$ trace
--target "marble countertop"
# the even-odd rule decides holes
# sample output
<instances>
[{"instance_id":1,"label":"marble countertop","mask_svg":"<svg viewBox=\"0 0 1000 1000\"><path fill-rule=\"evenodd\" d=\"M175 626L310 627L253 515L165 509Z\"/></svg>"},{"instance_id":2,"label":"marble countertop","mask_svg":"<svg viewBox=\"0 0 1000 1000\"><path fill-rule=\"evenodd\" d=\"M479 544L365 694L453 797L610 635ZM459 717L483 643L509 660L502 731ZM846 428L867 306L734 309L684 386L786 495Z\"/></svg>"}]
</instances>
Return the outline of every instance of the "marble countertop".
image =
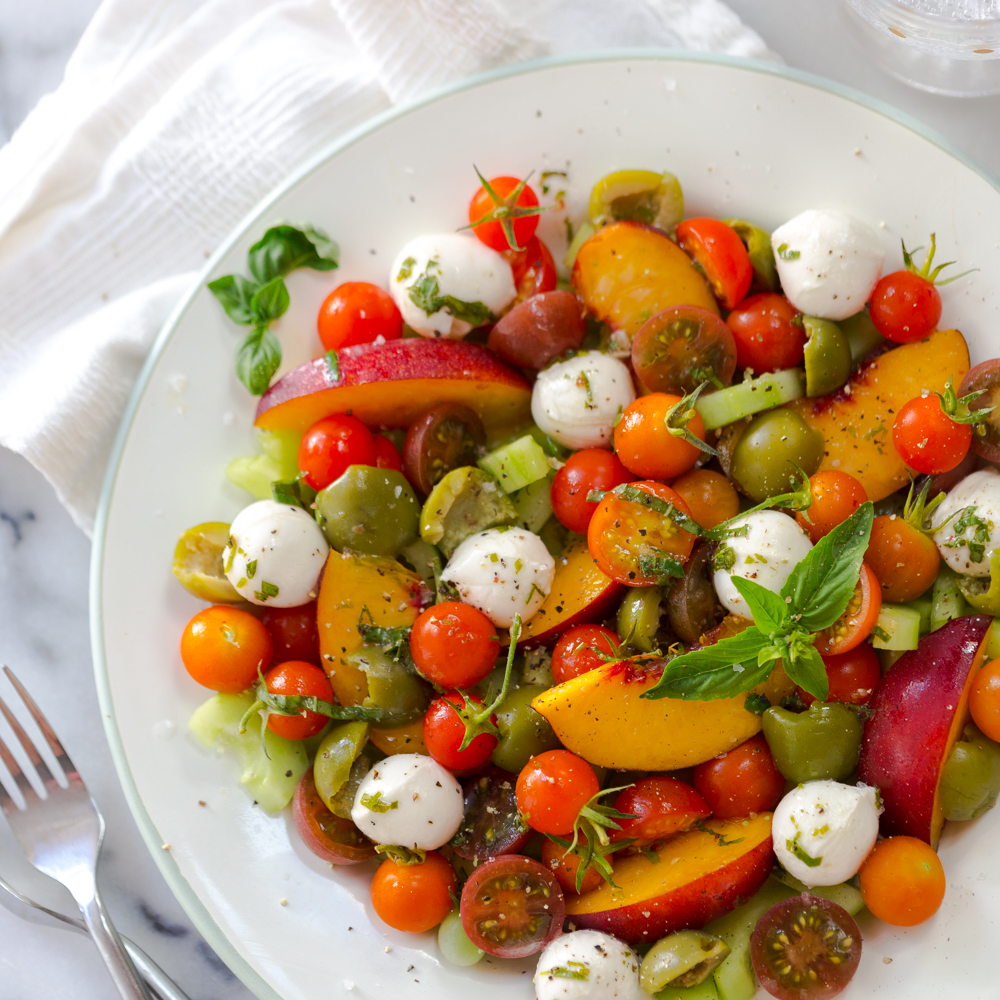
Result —
<instances>
[{"instance_id":1,"label":"marble countertop","mask_svg":"<svg viewBox=\"0 0 1000 1000\"><path fill-rule=\"evenodd\" d=\"M104 812L108 827L101 867L102 890L117 927L140 944L196 1000L248 1000L250 995L196 932L166 886L148 854L124 801L104 735L92 676L87 613L90 546L41 476L22 458L0 448L0 605L4 610L0 632L0 661L13 667L48 715ZM1000 173L1000 97L958 100L922 93L884 75L855 43L840 19L836 0L729 0L730 5L792 66L830 77L896 106L939 131L996 174ZM0 141L4 141L35 100L55 84L76 39L96 5L96 0L40 0L33 4L5 4L0 12ZM110 1000L117 995L90 940L59 929L23 922L0 906L0 1000L19 1000L30 997L72 997L76 1000ZM35 872L24 860L5 823L0 823L0 872L21 889L71 913L70 896ZM4 683L0 696L11 694Z\"/></svg>"}]
</instances>

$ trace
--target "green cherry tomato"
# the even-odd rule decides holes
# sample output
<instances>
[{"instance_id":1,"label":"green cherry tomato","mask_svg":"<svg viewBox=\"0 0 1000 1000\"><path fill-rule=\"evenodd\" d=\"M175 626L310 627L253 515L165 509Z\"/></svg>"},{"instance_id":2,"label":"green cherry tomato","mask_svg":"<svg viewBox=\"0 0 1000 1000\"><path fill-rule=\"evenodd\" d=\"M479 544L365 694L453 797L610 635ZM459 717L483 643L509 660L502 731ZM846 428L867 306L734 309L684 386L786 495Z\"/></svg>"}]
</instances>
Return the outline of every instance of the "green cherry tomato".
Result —
<instances>
[{"instance_id":1,"label":"green cherry tomato","mask_svg":"<svg viewBox=\"0 0 1000 1000\"><path fill-rule=\"evenodd\" d=\"M739 439L733 453L731 473L738 486L756 503L790 490L793 479L798 477L796 465L808 476L813 475L818 469L823 456L824 440L821 433L810 428L798 413L785 409L775 409L756 416Z\"/></svg>"},{"instance_id":2,"label":"green cherry tomato","mask_svg":"<svg viewBox=\"0 0 1000 1000\"><path fill-rule=\"evenodd\" d=\"M852 360L851 348L847 338L836 323L829 320L812 317L803 317L803 322L808 339L804 347L804 360L806 376L807 397L815 397L829 394L846 383L850 375Z\"/></svg>"},{"instance_id":3,"label":"green cherry tomato","mask_svg":"<svg viewBox=\"0 0 1000 1000\"><path fill-rule=\"evenodd\" d=\"M746 247L755 278L750 292L776 292L779 286L774 254L769 233L746 220L724 220L736 233Z\"/></svg>"},{"instance_id":4,"label":"green cherry tomato","mask_svg":"<svg viewBox=\"0 0 1000 1000\"><path fill-rule=\"evenodd\" d=\"M987 738L974 724L970 723L964 729L962 738L955 743L943 769L939 784L940 800L946 820L969 820L979 816L994 804L1000 791L1000 745Z\"/></svg>"},{"instance_id":5,"label":"green cherry tomato","mask_svg":"<svg viewBox=\"0 0 1000 1000\"><path fill-rule=\"evenodd\" d=\"M617 620L617 631L623 642L632 648L644 653L652 652L656 644L656 637L659 630L661 616L662 588L657 586L629 588L619 608Z\"/></svg>"},{"instance_id":6,"label":"green cherry tomato","mask_svg":"<svg viewBox=\"0 0 1000 1000\"><path fill-rule=\"evenodd\" d=\"M313 776L317 791L327 808L333 810L332 803L335 797L347 783L353 766L366 744L370 728L369 722L345 722L336 726L324 737L317 750Z\"/></svg>"},{"instance_id":7,"label":"green cherry tomato","mask_svg":"<svg viewBox=\"0 0 1000 1000\"><path fill-rule=\"evenodd\" d=\"M863 726L857 714L845 704L814 702L806 712L795 713L777 706L767 709L762 717L764 735L776 766L786 779L797 784L815 780L845 780L857 767Z\"/></svg>"},{"instance_id":8,"label":"green cherry tomato","mask_svg":"<svg viewBox=\"0 0 1000 1000\"><path fill-rule=\"evenodd\" d=\"M540 686L523 686L509 693L500 710L496 712L497 726L500 731L501 737L492 754L492 762L499 767L514 774L519 774L530 758L546 751L559 748L561 744L548 721L531 707L531 701L546 689Z\"/></svg>"},{"instance_id":9,"label":"green cherry tomato","mask_svg":"<svg viewBox=\"0 0 1000 1000\"><path fill-rule=\"evenodd\" d=\"M654 994L668 985L687 988L698 985L710 976L715 968L730 954L731 947L720 938L701 930L681 930L658 940L643 958L640 968L640 985L646 993Z\"/></svg>"}]
</instances>

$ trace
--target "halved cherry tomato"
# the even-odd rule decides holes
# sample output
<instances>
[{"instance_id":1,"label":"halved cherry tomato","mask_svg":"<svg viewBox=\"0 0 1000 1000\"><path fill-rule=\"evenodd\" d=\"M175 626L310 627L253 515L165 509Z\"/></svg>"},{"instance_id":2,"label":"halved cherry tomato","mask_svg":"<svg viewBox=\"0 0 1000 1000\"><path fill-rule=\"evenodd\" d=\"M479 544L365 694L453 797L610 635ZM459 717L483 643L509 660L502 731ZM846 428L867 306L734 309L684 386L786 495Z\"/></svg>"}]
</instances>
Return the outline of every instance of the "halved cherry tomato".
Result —
<instances>
[{"instance_id":1,"label":"halved cherry tomato","mask_svg":"<svg viewBox=\"0 0 1000 1000\"><path fill-rule=\"evenodd\" d=\"M319 337L327 351L373 342L380 336L387 341L398 339L402 336L403 322L401 314L390 294L377 286L366 282L348 282L339 286L324 300L318 315L317 326Z\"/></svg>"},{"instance_id":2,"label":"halved cherry tomato","mask_svg":"<svg viewBox=\"0 0 1000 1000\"><path fill-rule=\"evenodd\" d=\"M1000 659L995 659L983 666L975 678L970 694L969 705L974 722L988 738L1000 742Z\"/></svg>"},{"instance_id":3,"label":"halved cherry tomato","mask_svg":"<svg viewBox=\"0 0 1000 1000\"><path fill-rule=\"evenodd\" d=\"M540 833L561 836L571 834L580 811L599 791L599 783L592 766L585 760L567 750L559 749L544 752L530 759L518 776L516 786L516 798L519 811L529 826Z\"/></svg>"},{"instance_id":4,"label":"halved cherry tomato","mask_svg":"<svg viewBox=\"0 0 1000 1000\"><path fill-rule=\"evenodd\" d=\"M913 600L925 593L935 581L940 564L940 557L937 547L931 538L901 516L893 515L880 515L874 519L865 559L880 582L883 601L900 603Z\"/></svg>"},{"instance_id":5,"label":"halved cherry tomato","mask_svg":"<svg viewBox=\"0 0 1000 1000\"><path fill-rule=\"evenodd\" d=\"M772 810L784 794L785 780L775 765L768 746L762 734L758 734L732 750L696 766L693 773L693 785L717 819L729 819Z\"/></svg>"},{"instance_id":6,"label":"halved cherry tomato","mask_svg":"<svg viewBox=\"0 0 1000 1000\"><path fill-rule=\"evenodd\" d=\"M753 269L746 248L733 229L719 220L708 218L686 219L677 226L676 234L678 243L693 258L703 271L721 305L726 309L732 310L745 298L753 279Z\"/></svg>"},{"instance_id":7,"label":"halved cherry tomato","mask_svg":"<svg viewBox=\"0 0 1000 1000\"><path fill-rule=\"evenodd\" d=\"M817 634L814 644L822 656L837 655L848 652L862 643L870 634L878 618L882 603L881 587L875 574L866 563L862 563L859 581L845 611L834 625Z\"/></svg>"},{"instance_id":8,"label":"halved cherry tomato","mask_svg":"<svg viewBox=\"0 0 1000 1000\"><path fill-rule=\"evenodd\" d=\"M312 696L328 702L334 702L332 686L324 671L319 667L305 661L287 661L271 669L265 676L265 685L269 693L276 695L297 696ZM297 716L268 715L267 727L277 735L289 740L302 740L314 735L324 728L328 720L326 716L310 710L304 710Z\"/></svg>"},{"instance_id":9,"label":"halved cherry tomato","mask_svg":"<svg viewBox=\"0 0 1000 1000\"><path fill-rule=\"evenodd\" d=\"M505 958L520 958L537 953L562 932L565 910L564 896L554 874L542 864L520 855L504 855L482 864L472 872L462 892L460 909L463 928L473 944L490 955Z\"/></svg>"},{"instance_id":10,"label":"halved cherry tomato","mask_svg":"<svg viewBox=\"0 0 1000 1000\"><path fill-rule=\"evenodd\" d=\"M1000 358L995 358L976 365L965 375L957 391L959 398L978 391L985 392L974 403L975 407L982 409L993 407L977 428L977 432L973 437L971 450L981 457L993 462L1000 462L1000 398Z\"/></svg>"},{"instance_id":11,"label":"halved cherry tomato","mask_svg":"<svg viewBox=\"0 0 1000 1000\"><path fill-rule=\"evenodd\" d=\"M561 683L608 663L609 658L619 656L620 637L609 628L597 625L579 625L568 629L559 639L553 649L551 669L556 682Z\"/></svg>"},{"instance_id":12,"label":"halved cherry tomato","mask_svg":"<svg viewBox=\"0 0 1000 1000\"><path fill-rule=\"evenodd\" d=\"M206 687L219 692L236 693L246 690L257 681L259 671L266 670L272 659L273 643L267 628L254 616L243 610L227 606L213 606L198 613L189 622L182 633L180 651L185 668L194 680Z\"/></svg>"},{"instance_id":13,"label":"halved cherry tomato","mask_svg":"<svg viewBox=\"0 0 1000 1000\"><path fill-rule=\"evenodd\" d=\"M942 302L940 294L934 284L925 277L907 270L900 270L880 278L873 289L870 300L870 317L877 330L888 339L899 344L911 343L928 336L935 328L942 314Z\"/></svg>"},{"instance_id":14,"label":"halved cherry tomato","mask_svg":"<svg viewBox=\"0 0 1000 1000\"><path fill-rule=\"evenodd\" d=\"M511 265L517 296L515 303L523 301L534 295L556 289L557 283L557 269L551 253L545 243L536 236L532 236L524 246L523 250L511 250L504 241L503 255Z\"/></svg>"},{"instance_id":15,"label":"halved cherry tomato","mask_svg":"<svg viewBox=\"0 0 1000 1000\"><path fill-rule=\"evenodd\" d=\"M938 474L951 470L964 459L972 443L972 429L970 425L956 422L944 412L937 394L913 398L901 408L894 421L892 433L894 447L907 466L921 473Z\"/></svg>"},{"instance_id":16,"label":"halved cherry tomato","mask_svg":"<svg viewBox=\"0 0 1000 1000\"><path fill-rule=\"evenodd\" d=\"M698 820L711 816L711 810L702 797L694 788L675 778L668 776L648 776L639 780L618 794L614 802L614 809L635 818L617 820L621 829L608 831L613 842L633 838L641 845L649 844L691 827Z\"/></svg>"},{"instance_id":17,"label":"halved cherry tomato","mask_svg":"<svg viewBox=\"0 0 1000 1000\"><path fill-rule=\"evenodd\" d=\"M795 517L799 526L809 534L811 541L815 543L857 510L868 498L865 490L860 481L848 473L832 470L818 473L810 477L810 489L813 501L806 511L797 513Z\"/></svg>"},{"instance_id":18,"label":"halved cherry tomato","mask_svg":"<svg viewBox=\"0 0 1000 1000\"><path fill-rule=\"evenodd\" d=\"M468 218L475 234L483 243L497 251L512 249L504 232L500 221L496 218L477 224L482 218L494 213L498 206L485 187L480 187L474 195L469 206ZM539 221L537 214L520 217L516 217L516 208L536 208L539 204L537 195L529 185L525 185L516 201L516 206L506 206L513 221L513 233L517 247L527 249L527 243L533 237ZM521 182L519 178L508 176L499 176L491 179L488 183L502 203L507 201Z\"/></svg>"},{"instance_id":19,"label":"halved cherry tomato","mask_svg":"<svg viewBox=\"0 0 1000 1000\"><path fill-rule=\"evenodd\" d=\"M413 932L422 932L437 926L453 908L452 898L458 884L457 876L450 863L438 851L429 851L423 864L402 865L391 859L385 860L376 872L371 884L371 899L375 911L384 922L395 929Z\"/></svg>"},{"instance_id":20,"label":"halved cherry tomato","mask_svg":"<svg viewBox=\"0 0 1000 1000\"><path fill-rule=\"evenodd\" d=\"M317 610L315 601L298 607L286 608L278 608L267 606L261 608L260 620L271 635L273 646L272 660L275 664L291 660L305 661L321 667L321 662L318 644Z\"/></svg>"},{"instance_id":21,"label":"halved cherry tomato","mask_svg":"<svg viewBox=\"0 0 1000 1000\"><path fill-rule=\"evenodd\" d=\"M542 844L541 851L541 863L552 871L564 893L576 893L576 880L581 861L581 857L546 837ZM580 893L585 893L599 886L603 882L603 877L596 867L590 866L584 874L581 884ZM604 858L613 868L614 854L609 854Z\"/></svg>"},{"instance_id":22,"label":"halved cherry tomato","mask_svg":"<svg viewBox=\"0 0 1000 1000\"><path fill-rule=\"evenodd\" d=\"M428 680L446 689L466 688L477 684L487 676L493 668L500 651L498 635L491 621L478 609L457 601L450 601L435 605L422 612L413 625L410 636L411 654L418 671Z\"/></svg>"},{"instance_id":23,"label":"halved cherry tomato","mask_svg":"<svg viewBox=\"0 0 1000 1000\"><path fill-rule=\"evenodd\" d=\"M293 816L298 834L306 846L321 859L335 865L349 865L369 860L376 856L375 845L348 819L341 818L332 813L318 794L314 781L312 767L299 780L293 800Z\"/></svg>"},{"instance_id":24,"label":"halved cherry tomato","mask_svg":"<svg viewBox=\"0 0 1000 1000\"><path fill-rule=\"evenodd\" d=\"M693 518L702 528L709 529L739 514L739 495L727 478L720 473L705 469L694 469L672 481L671 486L687 504Z\"/></svg>"},{"instance_id":25,"label":"halved cherry tomato","mask_svg":"<svg viewBox=\"0 0 1000 1000\"><path fill-rule=\"evenodd\" d=\"M384 435L377 433L374 437L376 452L376 467L384 469L390 469L403 473L403 464L401 454L394 444Z\"/></svg>"},{"instance_id":26,"label":"halved cherry tomato","mask_svg":"<svg viewBox=\"0 0 1000 1000\"><path fill-rule=\"evenodd\" d=\"M597 502L588 502L587 497L591 491L610 491L616 486L634 480L633 476L613 453L604 449L593 448L580 450L571 455L553 478L551 490L551 500L554 514L561 523L572 531L582 534L586 533L591 519L598 506Z\"/></svg>"},{"instance_id":27,"label":"halved cherry tomato","mask_svg":"<svg viewBox=\"0 0 1000 1000\"><path fill-rule=\"evenodd\" d=\"M851 650L843 654L822 657L824 662L829 683L829 692L827 700L863 706L869 702L880 679L881 673L878 657L874 650L869 644L863 642ZM801 688L797 688L798 695L808 707L815 700L813 696Z\"/></svg>"},{"instance_id":28,"label":"halved cherry tomato","mask_svg":"<svg viewBox=\"0 0 1000 1000\"><path fill-rule=\"evenodd\" d=\"M650 586L662 584L671 570L671 563L684 563L691 553L696 537L676 525L670 517L656 512L641 504L625 500L611 492L601 502L591 520L588 530L588 546L600 569L612 579L630 586ZM685 502L674 490L658 482L644 481L633 484L635 489L671 504L684 515L691 515Z\"/></svg>"},{"instance_id":29,"label":"halved cherry tomato","mask_svg":"<svg viewBox=\"0 0 1000 1000\"><path fill-rule=\"evenodd\" d=\"M425 745L430 756L445 767L458 772L471 772L486 764L498 743L497 737L489 733L479 733L463 751L459 749L466 733L466 726L454 708L464 706L464 700L459 693L450 693L433 700L424 715L422 731ZM478 706L482 706L482 699L475 695L469 695L469 700ZM492 716L492 722L496 725L496 719Z\"/></svg>"},{"instance_id":30,"label":"halved cherry tomato","mask_svg":"<svg viewBox=\"0 0 1000 1000\"><path fill-rule=\"evenodd\" d=\"M530 839L531 831L521 820L517 807L515 791L516 775L494 766L467 780L463 786L464 804L464 818L450 845L458 856L478 863L501 855L518 853Z\"/></svg>"},{"instance_id":31,"label":"halved cherry tomato","mask_svg":"<svg viewBox=\"0 0 1000 1000\"><path fill-rule=\"evenodd\" d=\"M777 371L802 365L804 355L804 348L807 338L798 312L784 296L776 293L761 293L745 299L741 305L730 313L726 321L734 336L739 367L752 369L755 374Z\"/></svg>"},{"instance_id":32,"label":"halved cherry tomato","mask_svg":"<svg viewBox=\"0 0 1000 1000\"><path fill-rule=\"evenodd\" d=\"M859 884L866 905L873 915L885 922L897 926L912 926L927 920L938 910L945 894L946 880L940 860L934 850L924 841L908 836L894 836L877 843L863 863L859 872Z\"/></svg>"},{"instance_id":33,"label":"halved cherry tomato","mask_svg":"<svg viewBox=\"0 0 1000 1000\"><path fill-rule=\"evenodd\" d=\"M338 413L317 421L307 429L300 443L298 453L298 465L307 484L317 491L321 490L337 479L352 465L362 465L375 466L377 458L376 445L371 431L356 417L343 413Z\"/></svg>"},{"instance_id":34,"label":"halved cherry tomato","mask_svg":"<svg viewBox=\"0 0 1000 1000\"><path fill-rule=\"evenodd\" d=\"M682 397L663 393L651 393L638 398L625 409L613 432L615 453L627 469L639 476L650 479L672 479L690 470L703 452L682 436L672 433L667 424L668 417L682 401ZM705 431L703 420L696 410L690 407L691 416L685 427L692 436L704 441Z\"/></svg>"},{"instance_id":35,"label":"halved cherry tomato","mask_svg":"<svg viewBox=\"0 0 1000 1000\"><path fill-rule=\"evenodd\" d=\"M465 465L474 465L486 440L484 427L476 412L469 407L458 403L445 403L430 410L411 424L404 440L402 456L406 477L417 489L426 494L452 469Z\"/></svg>"}]
</instances>

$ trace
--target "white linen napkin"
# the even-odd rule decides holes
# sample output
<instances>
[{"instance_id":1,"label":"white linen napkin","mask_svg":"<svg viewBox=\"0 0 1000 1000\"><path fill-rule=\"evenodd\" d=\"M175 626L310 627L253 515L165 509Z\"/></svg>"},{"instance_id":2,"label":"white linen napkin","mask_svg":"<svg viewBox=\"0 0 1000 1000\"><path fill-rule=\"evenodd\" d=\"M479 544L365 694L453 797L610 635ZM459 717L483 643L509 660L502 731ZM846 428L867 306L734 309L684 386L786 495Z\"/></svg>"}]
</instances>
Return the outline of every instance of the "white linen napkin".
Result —
<instances>
[{"instance_id":1,"label":"white linen napkin","mask_svg":"<svg viewBox=\"0 0 1000 1000\"><path fill-rule=\"evenodd\" d=\"M764 43L719 0L366 0L104 0L68 65L61 87L42 99L0 154L0 444L21 453L47 477L81 529L90 533L111 444L137 373L159 328L206 258L242 217L295 167L353 126L392 105L469 74L553 52L639 45L674 46L774 59Z\"/></svg>"}]
</instances>

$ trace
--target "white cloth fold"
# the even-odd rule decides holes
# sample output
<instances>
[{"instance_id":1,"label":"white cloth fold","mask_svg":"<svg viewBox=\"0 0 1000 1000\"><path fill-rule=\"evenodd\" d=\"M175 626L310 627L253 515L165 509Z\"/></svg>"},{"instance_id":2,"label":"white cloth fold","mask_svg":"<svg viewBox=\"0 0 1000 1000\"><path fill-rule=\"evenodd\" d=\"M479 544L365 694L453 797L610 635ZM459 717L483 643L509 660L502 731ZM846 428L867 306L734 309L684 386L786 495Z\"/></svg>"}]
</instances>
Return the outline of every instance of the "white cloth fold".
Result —
<instances>
[{"instance_id":1,"label":"white cloth fold","mask_svg":"<svg viewBox=\"0 0 1000 1000\"><path fill-rule=\"evenodd\" d=\"M81 528L91 531L108 454L132 385L154 336L204 260L240 219L294 168L345 131L386 108L465 75L558 50L628 45L674 45L773 59L764 43L719 0L434 0L104 0L67 67L63 84L36 107L0 154L0 285L5 303L0 319L0 443L26 456L48 479Z\"/></svg>"}]
</instances>

